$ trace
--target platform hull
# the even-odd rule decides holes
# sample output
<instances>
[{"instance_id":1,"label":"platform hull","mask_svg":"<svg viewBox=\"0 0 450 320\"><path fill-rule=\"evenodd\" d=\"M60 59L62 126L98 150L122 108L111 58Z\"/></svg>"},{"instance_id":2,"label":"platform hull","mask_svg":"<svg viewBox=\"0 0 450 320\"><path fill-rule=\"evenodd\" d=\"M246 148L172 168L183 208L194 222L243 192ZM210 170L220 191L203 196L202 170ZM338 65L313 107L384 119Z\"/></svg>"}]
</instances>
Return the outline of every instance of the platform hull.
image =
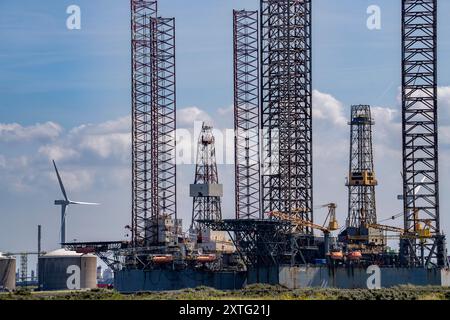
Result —
<instances>
[{"instance_id":1,"label":"platform hull","mask_svg":"<svg viewBox=\"0 0 450 320\"><path fill-rule=\"evenodd\" d=\"M428 286L450 286L450 271L442 269L404 268L380 268L379 276L379 283L376 284L373 271L365 268L350 268L306 267L281 267L279 275L280 284L288 288L293 289L309 287L336 288L348 289L359 288L372 288L377 285L382 288L388 288L401 285Z\"/></svg>"},{"instance_id":2,"label":"platform hull","mask_svg":"<svg viewBox=\"0 0 450 320\"><path fill-rule=\"evenodd\" d=\"M358 267L350 268L329 268L325 266L313 266L311 267L283 267L268 269L251 270L247 272L213 272L187 269L179 271L166 269L162 270L124 270L116 272L114 283L116 290L123 293L130 293L150 291L162 291L177 290L202 286L214 288L221 290L238 290L249 284L258 283L278 284L291 289L295 289L312 287L352 289L372 289L376 287L387 288L402 285L427 286L450 286L450 271L445 269L395 268L379 268L379 280L375 281L373 270Z\"/></svg>"},{"instance_id":3,"label":"platform hull","mask_svg":"<svg viewBox=\"0 0 450 320\"><path fill-rule=\"evenodd\" d=\"M151 270L147 271L137 270L122 270L115 273L114 287L120 292L125 293L129 293L151 291L159 291L178 290L188 288L195 288L201 286L205 286L215 288L221 290L234 290L239 289L245 286L246 276L246 272L218 272L200 271L187 269L182 271L168 270Z\"/></svg>"}]
</instances>

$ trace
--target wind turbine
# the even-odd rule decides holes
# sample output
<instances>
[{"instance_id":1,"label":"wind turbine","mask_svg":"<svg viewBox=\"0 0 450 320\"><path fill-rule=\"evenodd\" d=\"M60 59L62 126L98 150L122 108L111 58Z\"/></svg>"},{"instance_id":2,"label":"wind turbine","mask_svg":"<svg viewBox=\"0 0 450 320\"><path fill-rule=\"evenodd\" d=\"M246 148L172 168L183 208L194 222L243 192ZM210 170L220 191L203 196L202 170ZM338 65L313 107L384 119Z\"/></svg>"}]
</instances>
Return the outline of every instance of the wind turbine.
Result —
<instances>
[{"instance_id":1,"label":"wind turbine","mask_svg":"<svg viewBox=\"0 0 450 320\"><path fill-rule=\"evenodd\" d=\"M53 159L53 163L58 180L64 199L62 200L55 200L54 204L56 205L60 205L61 207L61 225L60 232L61 242L61 246L64 247L63 245L65 242L66 236L66 210L69 205L100 205L97 203L93 203L73 201L68 198L67 194L60 175L55 162Z\"/></svg>"}]
</instances>

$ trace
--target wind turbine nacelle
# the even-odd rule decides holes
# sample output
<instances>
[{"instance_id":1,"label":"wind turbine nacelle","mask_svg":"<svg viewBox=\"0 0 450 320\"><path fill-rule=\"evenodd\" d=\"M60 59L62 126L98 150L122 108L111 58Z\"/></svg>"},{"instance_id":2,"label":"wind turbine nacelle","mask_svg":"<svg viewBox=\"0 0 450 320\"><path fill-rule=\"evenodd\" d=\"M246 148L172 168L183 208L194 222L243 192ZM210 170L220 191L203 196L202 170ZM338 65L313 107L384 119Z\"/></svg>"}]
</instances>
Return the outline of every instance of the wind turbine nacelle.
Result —
<instances>
[{"instance_id":1,"label":"wind turbine nacelle","mask_svg":"<svg viewBox=\"0 0 450 320\"><path fill-rule=\"evenodd\" d=\"M55 200L54 203L56 205L68 205L68 202L64 200Z\"/></svg>"}]
</instances>

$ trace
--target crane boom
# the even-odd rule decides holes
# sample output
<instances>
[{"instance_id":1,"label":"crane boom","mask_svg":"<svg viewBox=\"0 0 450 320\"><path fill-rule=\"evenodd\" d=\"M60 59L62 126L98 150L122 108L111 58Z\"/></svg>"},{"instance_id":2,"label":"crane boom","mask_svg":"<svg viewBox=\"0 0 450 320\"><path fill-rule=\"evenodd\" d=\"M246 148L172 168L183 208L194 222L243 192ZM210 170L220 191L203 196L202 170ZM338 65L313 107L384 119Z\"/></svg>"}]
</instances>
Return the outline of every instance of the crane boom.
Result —
<instances>
[{"instance_id":1,"label":"crane boom","mask_svg":"<svg viewBox=\"0 0 450 320\"><path fill-rule=\"evenodd\" d=\"M325 233L330 233L329 229L320 225L315 224L309 221L302 220L301 218L294 216L289 215L279 212L273 212L269 213L269 216L277 218L284 221L288 221L298 226L307 227L319 230Z\"/></svg>"}]
</instances>

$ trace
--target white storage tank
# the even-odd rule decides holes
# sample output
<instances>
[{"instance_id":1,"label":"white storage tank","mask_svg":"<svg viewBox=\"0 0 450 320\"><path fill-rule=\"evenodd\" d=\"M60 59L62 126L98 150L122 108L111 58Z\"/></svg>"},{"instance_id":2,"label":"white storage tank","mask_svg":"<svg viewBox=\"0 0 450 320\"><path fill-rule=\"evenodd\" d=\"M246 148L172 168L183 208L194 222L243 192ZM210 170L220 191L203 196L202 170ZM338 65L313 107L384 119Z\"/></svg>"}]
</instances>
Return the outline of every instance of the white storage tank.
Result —
<instances>
[{"instance_id":1,"label":"white storage tank","mask_svg":"<svg viewBox=\"0 0 450 320\"><path fill-rule=\"evenodd\" d=\"M16 266L16 260L14 257L10 257L4 256L0 253L0 291L10 291L15 290L16 286L15 272Z\"/></svg>"},{"instance_id":2,"label":"white storage tank","mask_svg":"<svg viewBox=\"0 0 450 320\"><path fill-rule=\"evenodd\" d=\"M39 289L44 291L93 289L97 287L97 259L95 255L78 253L74 251L70 251L63 249L59 249L48 253L39 257L38 265L39 275Z\"/></svg>"}]
</instances>

